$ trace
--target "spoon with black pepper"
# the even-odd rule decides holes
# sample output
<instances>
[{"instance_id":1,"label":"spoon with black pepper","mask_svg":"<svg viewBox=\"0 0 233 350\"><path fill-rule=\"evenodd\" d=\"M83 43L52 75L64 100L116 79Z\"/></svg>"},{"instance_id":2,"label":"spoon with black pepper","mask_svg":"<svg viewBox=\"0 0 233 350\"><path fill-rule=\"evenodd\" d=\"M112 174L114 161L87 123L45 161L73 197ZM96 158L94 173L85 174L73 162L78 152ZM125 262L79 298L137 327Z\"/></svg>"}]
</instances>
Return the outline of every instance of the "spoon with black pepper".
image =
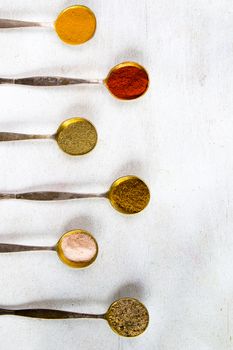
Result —
<instances>
[{"instance_id":1,"label":"spoon with black pepper","mask_svg":"<svg viewBox=\"0 0 233 350\"><path fill-rule=\"evenodd\" d=\"M9 309L0 309L0 315L10 315L27 317L45 319L72 319L76 318L101 319L106 320L111 328L114 332L121 336L128 337L135 337L141 334L145 331L148 326L149 322L149 314L147 309L141 302L136 299L132 298L122 298L115 301L111 304L106 313L102 314L95 314L79 313L59 310L47 309L19 309L15 310Z\"/></svg>"}]
</instances>

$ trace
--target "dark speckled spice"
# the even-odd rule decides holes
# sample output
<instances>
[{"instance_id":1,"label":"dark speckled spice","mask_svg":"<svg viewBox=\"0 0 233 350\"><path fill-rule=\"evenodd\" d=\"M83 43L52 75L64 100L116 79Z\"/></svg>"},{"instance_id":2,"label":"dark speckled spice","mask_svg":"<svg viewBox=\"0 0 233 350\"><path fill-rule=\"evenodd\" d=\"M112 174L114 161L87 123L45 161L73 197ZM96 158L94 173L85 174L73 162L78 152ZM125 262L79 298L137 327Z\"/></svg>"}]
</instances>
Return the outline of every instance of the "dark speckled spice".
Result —
<instances>
[{"instance_id":1,"label":"dark speckled spice","mask_svg":"<svg viewBox=\"0 0 233 350\"><path fill-rule=\"evenodd\" d=\"M107 319L112 329L117 333L122 336L129 337L134 337L139 335L145 331L148 325L149 321L149 315L147 310L144 305L135 299L127 298L122 298L111 305L108 311L107 315Z\"/></svg>"}]
</instances>

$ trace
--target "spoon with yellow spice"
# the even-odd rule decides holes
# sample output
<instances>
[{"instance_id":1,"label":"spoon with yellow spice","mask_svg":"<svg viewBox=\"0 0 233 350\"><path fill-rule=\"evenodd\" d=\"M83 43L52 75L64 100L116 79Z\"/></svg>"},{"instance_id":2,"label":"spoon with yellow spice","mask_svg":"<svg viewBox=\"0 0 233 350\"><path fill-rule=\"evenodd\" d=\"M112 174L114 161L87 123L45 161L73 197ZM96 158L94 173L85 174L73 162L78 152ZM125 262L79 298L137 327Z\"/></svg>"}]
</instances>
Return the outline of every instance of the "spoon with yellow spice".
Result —
<instances>
[{"instance_id":1,"label":"spoon with yellow spice","mask_svg":"<svg viewBox=\"0 0 233 350\"><path fill-rule=\"evenodd\" d=\"M115 180L108 191L104 193L80 193L66 192L44 191L37 192L17 193L0 193L0 199L15 199L45 201L54 201L67 200L87 198L105 198L109 200L114 209L124 214L135 214L140 212L148 205L150 198L150 194L149 189L143 181L137 177L132 175L128 175Z\"/></svg>"},{"instance_id":2,"label":"spoon with yellow spice","mask_svg":"<svg viewBox=\"0 0 233 350\"><path fill-rule=\"evenodd\" d=\"M94 36L96 28L96 19L94 14L88 7L80 5L75 5L67 8L62 11L58 16L54 23L38 22L32 22L16 20L6 19L0 19L0 28L11 28L34 27L49 27L54 28L57 34L62 41L68 44L73 45L78 45L84 43L89 40Z\"/></svg>"},{"instance_id":3,"label":"spoon with yellow spice","mask_svg":"<svg viewBox=\"0 0 233 350\"><path fill-rule=\"evenodd\" d=\"M56 133L51 135L31 134L26 134L6 132L0 132L0 142L7 141L35 140L36 139L48 139L55 140L61 149L66 153L74 156L83 155L91 151L95 146L97 142L97 133L95 127L87 120L83 118L78 117L66 120L60 125Z\"/></svg>"},{"instance_id":4,"label":"spoon with yellow spice","mask_svg":"<svg viewBox=\"0 0 233 350\"><path fill-rule=\"evenodd\" d=\"M148 311L144 305L139 301L137 299L125 297L117 300L112 303L108 309L104 314L99 314L79 313L75 312L51 309L0 309L0 315L7 315L27 317L33 318L48 319L99 319L106 320L113 331L117 334L124 337L135 337L141 335L145 331L148 326L149 322L149 315Z\"/></svg>"}]
</instances>

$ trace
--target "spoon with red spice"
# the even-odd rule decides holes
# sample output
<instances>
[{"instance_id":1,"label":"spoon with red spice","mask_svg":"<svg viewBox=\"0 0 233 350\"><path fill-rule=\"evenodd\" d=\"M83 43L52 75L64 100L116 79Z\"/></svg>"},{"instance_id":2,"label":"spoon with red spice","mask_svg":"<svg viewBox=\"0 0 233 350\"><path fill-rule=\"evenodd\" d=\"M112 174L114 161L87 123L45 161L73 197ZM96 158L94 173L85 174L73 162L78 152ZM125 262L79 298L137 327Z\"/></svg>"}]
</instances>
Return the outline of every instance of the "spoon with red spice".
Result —
<instances>
[{"instance_id":1,"label":"spoon with red spice","mask_svg":"<svg viewBox=\"0 0 233 350\"><path fill-rule=\"evenodd\" d=\"M149 76L147 72L144 67L139 64L135 62L124 62L117 65L111 69L109 73L105 79L82 79L74 78L43 76L39 76L24 78L0 78L0 84L15 84L19 85L42 86L60 86L82 84L102 84L106 86L110 93L114 96L119 99L126 100L132 100L137 98L145 94L148 88L149 84Z\"/></svg>"},{"instance_id":2,"label":"spoon with red spice","mask_svg":"<svg viewBox=\"0 0 233 350\"><path fill-rule=\"evenodd\" d=\"M88 232L84 230L80 229L76 229L65 233L61 237L56 245L52 246L37 246L21 245L0 243L0 253L11 253L31 251L56 251L59 258L64 263L70 267L77 268L82 268L86 267L90 265L95 261L98 254L98 245L94 237Z\"/></svg>"},{"instance_id":3,"label":"spoon with red spice","mask_svg":"<svg viewBox=\"0 0 233 350\"><path fill-rule=\"evenodd\" d=\"M143 95L147 91L149 84L149 77L144 67L143 67L137 63L133 62L126 62L119 64L112 68L107 77L104 81L105 85L108 89L112 95L120 99L126 100L130 100L135 99Z\"/></svg>"}]
</instances>

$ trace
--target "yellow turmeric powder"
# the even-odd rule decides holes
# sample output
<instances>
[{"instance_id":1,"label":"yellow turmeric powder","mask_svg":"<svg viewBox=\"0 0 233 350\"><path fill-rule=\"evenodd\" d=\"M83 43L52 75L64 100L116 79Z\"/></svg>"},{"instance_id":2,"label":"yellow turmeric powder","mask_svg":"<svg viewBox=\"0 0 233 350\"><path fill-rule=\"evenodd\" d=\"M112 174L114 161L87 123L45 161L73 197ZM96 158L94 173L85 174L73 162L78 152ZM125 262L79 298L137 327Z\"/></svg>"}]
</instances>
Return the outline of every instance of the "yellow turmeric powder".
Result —
<instances>
[{"instance_id":1,"label":"yellow turmeric powder","mask_svg":"<svg viewBox=\"0 0 233 350\"><path fill-rule=\"evenodd\" d=\"M96 19L94 13L90 9L85 6L80 5L76 5L67 8L60 13L55 23L55 29L57 33L61 40L68 44L75 45L81 44L87 41L92 38L95 32L96 28Z\"/></svg>"}]
</instances>

